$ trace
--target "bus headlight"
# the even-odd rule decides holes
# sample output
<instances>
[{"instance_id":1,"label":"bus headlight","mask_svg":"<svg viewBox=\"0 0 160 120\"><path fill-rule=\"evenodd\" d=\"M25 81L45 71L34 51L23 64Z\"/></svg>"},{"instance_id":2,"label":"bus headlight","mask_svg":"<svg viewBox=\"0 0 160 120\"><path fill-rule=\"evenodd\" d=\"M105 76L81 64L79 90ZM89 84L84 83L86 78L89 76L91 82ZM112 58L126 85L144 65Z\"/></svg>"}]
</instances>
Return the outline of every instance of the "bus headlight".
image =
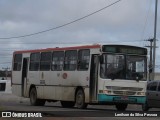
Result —
<instances>
[{"instance_id":1,"label":"bus headlight","mask_svg":"<svg viewBox=\"0 0 160 120\"><path fill-rule=\"evenodd\" d=\"M107 94L111 94L113 92L110 90L104 90L103 93Z\"/></svg>"},{"instance_id":2,"label":"bus headlight","mask_svg":"<svg viewBox=\"0 0 160 120\"><path fill-rule=\"evenodd\" d=\"M137 92L137 95L145 96L147 94L144 92Z\"/></svg>"}]
</instances>

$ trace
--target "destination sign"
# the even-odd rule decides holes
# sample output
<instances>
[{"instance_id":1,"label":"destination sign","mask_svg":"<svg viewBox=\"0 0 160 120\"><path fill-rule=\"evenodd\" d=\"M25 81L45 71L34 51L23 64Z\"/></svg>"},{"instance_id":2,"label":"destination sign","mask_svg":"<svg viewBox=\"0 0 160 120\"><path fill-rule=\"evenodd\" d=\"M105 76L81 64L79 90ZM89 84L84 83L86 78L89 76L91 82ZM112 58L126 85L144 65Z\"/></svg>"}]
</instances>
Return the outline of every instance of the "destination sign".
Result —
<instances>
[{"instance_id":1,"label":"destination sign","mask_svg":"<svg viewBox=\"0 0 160 120\"><path fill-rule=\"evenodd\" d=\"M102 45L102 50L103 52L118 53L131 54L146 55L147 55L147 49L145 48L137 47L133 46L121 45L104 45L103 47Z\"/></svg>"}]
</instances>

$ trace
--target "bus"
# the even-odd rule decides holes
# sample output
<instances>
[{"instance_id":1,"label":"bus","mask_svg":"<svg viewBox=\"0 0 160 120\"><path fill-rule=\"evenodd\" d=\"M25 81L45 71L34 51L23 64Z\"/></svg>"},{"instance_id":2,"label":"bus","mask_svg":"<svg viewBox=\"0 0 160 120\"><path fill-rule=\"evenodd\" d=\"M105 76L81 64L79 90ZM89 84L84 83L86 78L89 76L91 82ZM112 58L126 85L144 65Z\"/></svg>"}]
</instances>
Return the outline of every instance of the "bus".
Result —
<instances>
[{"instance_id":1,"label":"bus","mask_svg":"<svg viewBox=\"0 0 160 120\"><path fill-rule=\"evenodd\" d=\"M11 80L13 94L24 97L30 98L31 105L42 106L44 105L46 101L51 102L60 101L61 105L68 108L76 106L78 108L82 109L86 108L88 104L92 105L97 104L106 104L115 105L117 110L126 110L128 104L138 104L143 106L146 101L147 70L147 49L142 47L127 45L114 45L116 44L106 45L97 44L93 45L89 45L68 47L61 47L41 49L29 50L16 51L13 53L12 68L12 82Z\"/></svg>"}]
</instances>

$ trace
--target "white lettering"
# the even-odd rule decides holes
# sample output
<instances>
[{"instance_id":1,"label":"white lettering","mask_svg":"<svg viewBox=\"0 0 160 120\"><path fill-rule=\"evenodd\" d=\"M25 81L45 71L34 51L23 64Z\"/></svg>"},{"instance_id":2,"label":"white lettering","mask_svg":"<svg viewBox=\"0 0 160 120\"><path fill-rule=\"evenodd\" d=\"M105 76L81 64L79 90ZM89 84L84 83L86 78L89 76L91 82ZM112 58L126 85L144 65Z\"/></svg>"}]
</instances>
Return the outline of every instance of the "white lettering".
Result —
<instances>
[{"instance_id":1,"label":"white lettering","mask_svg":"<svg viewBox=\"0 0 160 120\"><path fill-rule=\"evenodd\" d=\"M138 116L140 117L144 115L140 113L135 113L135 116L139 117Z\"/></svg>"},{"instance_id":2,"label":"white lettering","mask_svg":"<svg viewBox=\"0 0 160 120\"><path fill-rule=\"evenodd\" d=\"M28 113L28 117L42 117L42 114L40 113Z\"/></svg>"},{"instance_id":3,"label":"white lettering","mask_svg":"<svg viewBox=\"0 0 160 120\"><path fill-rule=\"evenodd\" d=\"M122 116L131 116L129 114L119 113L115 113L115 116L121 117Z\"/></svg>"},{"instance_id":4,"label":"white lettering","mask_svg":"<svg viewBox=\"0 0 160 120\"><path fill-rule=\"evenodd\" d=\"M143 113L146 115L144 116L151 117L157 117L159 115L155 114Z\"/></svg>"}]
</instances>

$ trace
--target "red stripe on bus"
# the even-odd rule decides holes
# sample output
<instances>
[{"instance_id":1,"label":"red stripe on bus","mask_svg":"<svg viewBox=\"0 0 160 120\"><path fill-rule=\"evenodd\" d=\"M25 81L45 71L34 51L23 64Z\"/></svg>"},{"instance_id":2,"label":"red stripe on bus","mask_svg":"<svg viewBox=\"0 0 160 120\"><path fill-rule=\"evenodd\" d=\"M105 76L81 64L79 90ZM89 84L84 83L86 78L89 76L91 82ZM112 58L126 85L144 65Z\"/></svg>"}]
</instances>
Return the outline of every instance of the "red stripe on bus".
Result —
<instances>
[{"instance_id":1,"label":"red stripe on bus","mask_svg":"<svg viewBox=\"0 0 160 120\"><path fill-rule=\"evenodd\" d=\"M73 47L69 47L55 48L51 48L41 49L29 50L15 51L14 54L26 53L30 53L41 52L54 51L58 51L71 50L84 49L98 48L100 48L100 45L88 45L84 46L79 46Z\"/></svg>"}]
</instances>

